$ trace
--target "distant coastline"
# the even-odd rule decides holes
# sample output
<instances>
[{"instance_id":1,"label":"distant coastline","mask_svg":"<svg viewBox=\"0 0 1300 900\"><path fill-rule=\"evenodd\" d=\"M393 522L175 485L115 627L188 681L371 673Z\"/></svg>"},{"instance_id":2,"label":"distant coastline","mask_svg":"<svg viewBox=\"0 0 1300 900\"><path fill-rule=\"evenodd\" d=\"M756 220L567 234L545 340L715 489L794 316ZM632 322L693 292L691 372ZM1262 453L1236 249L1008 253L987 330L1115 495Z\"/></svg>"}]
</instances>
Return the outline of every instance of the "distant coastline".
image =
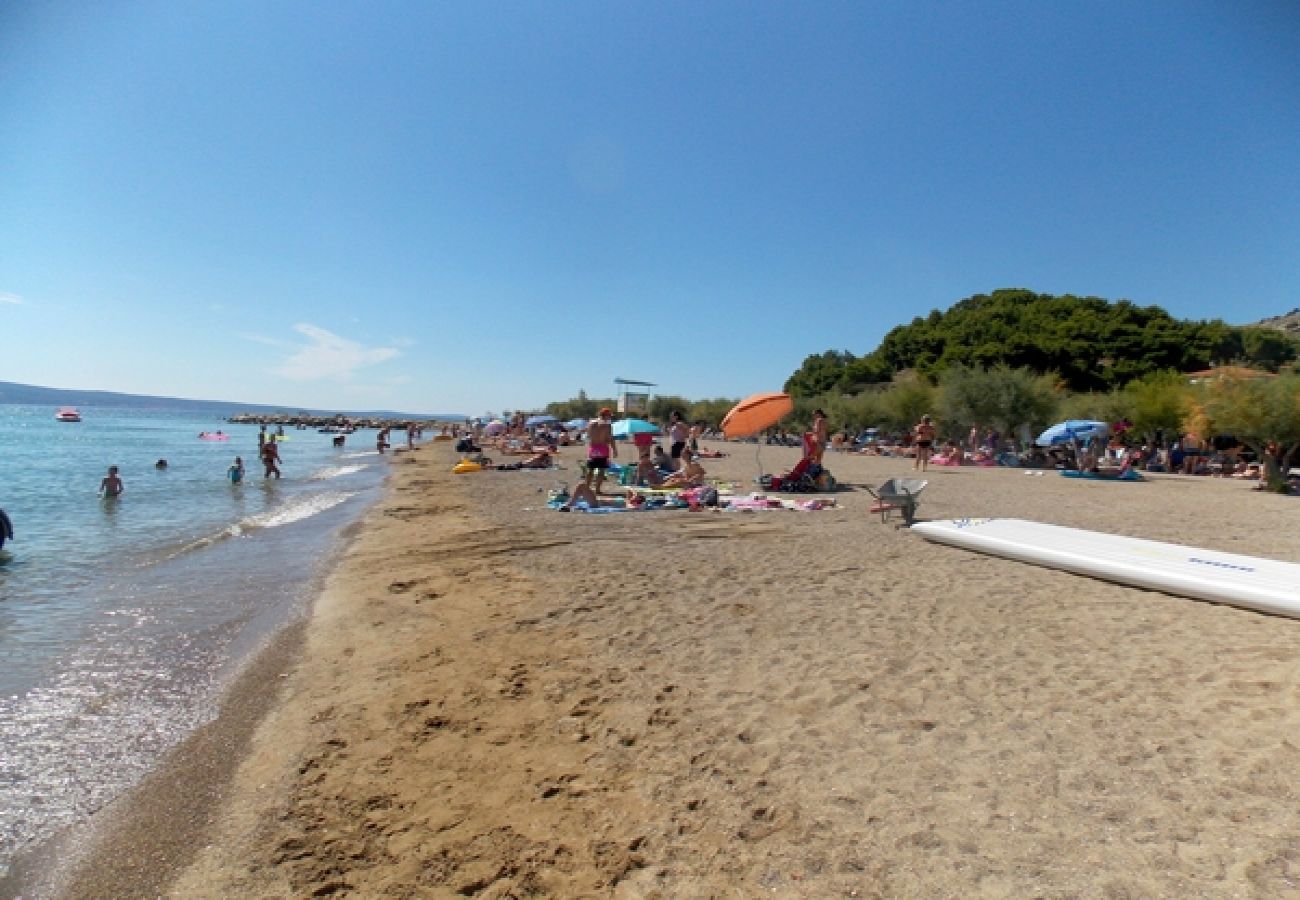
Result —
<instances>
[{"instance_id":1,"label":"distant coastline","mask_svg":"<svg viewBox=\"0 0 1300 900\"><path fill-rule=\"evenodd\" d=\"M51 405L115 407L164 410L185 410L202 409L224 417L242 413L282 414L303 414L325 416L340 414L350 417L363 417L379 419L412 419L446 421L462 420L468 417L460 413L416 413L387 410L353 410L306 408L289 405L274 405L225 401L197 400L161 396L133 394L107 391L62 389L0 381L0 404Z\"/></svg>"}]
</instances>

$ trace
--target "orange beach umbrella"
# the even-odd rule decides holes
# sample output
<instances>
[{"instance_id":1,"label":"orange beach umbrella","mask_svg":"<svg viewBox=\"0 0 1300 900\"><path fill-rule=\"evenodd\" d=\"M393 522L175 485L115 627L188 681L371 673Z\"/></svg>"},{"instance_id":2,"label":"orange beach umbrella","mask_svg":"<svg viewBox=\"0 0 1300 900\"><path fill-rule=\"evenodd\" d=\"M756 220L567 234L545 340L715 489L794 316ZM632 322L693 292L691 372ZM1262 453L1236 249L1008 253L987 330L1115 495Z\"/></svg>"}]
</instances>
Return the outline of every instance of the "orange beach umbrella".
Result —
<instances>
[{"instance_id":1,"label":"orange beach umbrella","mask_svg":"<svg viewBox=\"0 0 1300 900\"><path fill-rule=\"evenodd\" d=\"M722 422L722 429L725 437L729 439L750 436L777 423L782 418L793 410L793 400L788 394L781 392L757 393L739 402L726 416Z\"/></svg>"}]
</instances>

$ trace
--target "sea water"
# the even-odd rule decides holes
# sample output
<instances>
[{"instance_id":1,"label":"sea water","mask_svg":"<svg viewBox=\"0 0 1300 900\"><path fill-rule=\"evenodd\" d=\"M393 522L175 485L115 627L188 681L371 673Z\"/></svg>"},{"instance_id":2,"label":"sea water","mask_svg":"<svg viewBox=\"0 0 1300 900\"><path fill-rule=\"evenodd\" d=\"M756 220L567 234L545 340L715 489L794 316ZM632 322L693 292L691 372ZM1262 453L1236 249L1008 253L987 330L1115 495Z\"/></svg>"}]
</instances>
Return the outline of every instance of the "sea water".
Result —
<instances>
[{"instance_id":1,"label":"sea water","mask_svg":"<svg viewBox=\"0 0 1300 900\"><path fill-rule=\"evenodd\" d=\"M333 447L332 435L289 427L280 446L282 479L265 479L258 457L257 426L232 425L201 409L181 412L82 407L82 423L58 422L53 407L0 405L0 506L12 520L16 538L0 549L0 877L16 854L69 827L76 827L147 773L167 750L214 716L221 687L262 640L304 611L327 564L339 549L339 531L376 498L389 460L374 449L374 431L348 435L344 449ZM119 498L104 500L96 493L109 465L117 465L126 490ZM236 485L226 475L237 454L245 461L246 479ZM199 440L199 433L222 430L230 437L226 442Z\"/></svg>"}]
</instances>

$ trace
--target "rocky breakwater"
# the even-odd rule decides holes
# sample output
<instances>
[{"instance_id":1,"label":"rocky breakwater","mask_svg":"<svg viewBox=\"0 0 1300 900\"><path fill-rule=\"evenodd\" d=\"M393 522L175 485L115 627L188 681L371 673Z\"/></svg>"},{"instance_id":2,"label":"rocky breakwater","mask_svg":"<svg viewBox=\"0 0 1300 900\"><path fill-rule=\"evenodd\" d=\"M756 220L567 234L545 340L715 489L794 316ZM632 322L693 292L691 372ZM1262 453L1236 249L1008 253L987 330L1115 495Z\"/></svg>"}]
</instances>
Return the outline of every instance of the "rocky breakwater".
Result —
<instances>
[{"instance_id":1,"label":"rocky breakwater","mask_svg":"<svg viewBox=\"0 0 1300 900\"><path fill-rule=\"evenodd\" d=\"M225 420L232 424L244 424L290 426L297 428L361 429L366 428L401 428L412 422L427 426L433 423L433 419L417 417L404 418L359 416L295 414L283 413L243 413L230 416Z\"/></svg>"}]
</instances>

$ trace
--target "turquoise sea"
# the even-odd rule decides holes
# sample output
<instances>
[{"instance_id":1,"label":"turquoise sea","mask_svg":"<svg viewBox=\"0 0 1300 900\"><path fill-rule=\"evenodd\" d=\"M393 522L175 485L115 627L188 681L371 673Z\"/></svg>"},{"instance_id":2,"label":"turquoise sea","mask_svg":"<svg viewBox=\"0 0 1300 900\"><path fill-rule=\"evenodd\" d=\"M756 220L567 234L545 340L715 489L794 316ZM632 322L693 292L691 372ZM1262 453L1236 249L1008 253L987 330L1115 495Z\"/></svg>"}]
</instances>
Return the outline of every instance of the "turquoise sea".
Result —
<instances>
[{"instance_id":1,"label":"turquoise sea","mask_svg":"<svg viewBox=\"0 0 1300 900\"><path fill-rule=\"evenodd\" d=\"M0 550L0 878L17 855L70 828L74 830L158 763L163 753L213 716L221 688L269 635L305 611L323 573L339 549L339 532L377 497L389 460L375 451L373 430L349 434L345 448L334 448L331 435L289 428L281 445L283 479L264 479L257 458L257 427L227 424L208 410L167 411L82 407L80 424L55 421L55 407L0 405L0 506L12 520L16 537ZM126 491L115 500L100 499L97 488L109 465L118 465ZM237 454L248 469L244 483L232 484L226 472ZM203 441L197 435L220 430L229 435L228 442Z\"/></svg>"}]
</instances>

